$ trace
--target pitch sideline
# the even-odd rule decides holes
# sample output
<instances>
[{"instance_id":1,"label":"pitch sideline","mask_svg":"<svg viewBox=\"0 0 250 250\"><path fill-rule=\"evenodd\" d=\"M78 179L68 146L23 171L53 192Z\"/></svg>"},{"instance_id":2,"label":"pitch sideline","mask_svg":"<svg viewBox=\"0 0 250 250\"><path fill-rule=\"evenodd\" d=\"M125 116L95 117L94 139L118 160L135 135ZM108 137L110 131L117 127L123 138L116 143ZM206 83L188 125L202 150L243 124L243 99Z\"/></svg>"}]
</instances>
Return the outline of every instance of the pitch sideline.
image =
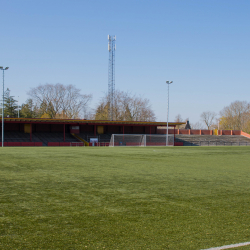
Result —
<instances>
[{"instance_id":1,"label":"pitch sideline","mask_svg":"<svg viewBox=\"0 0 250 250\"><path fill-rule=\"evenodd\" d=\"M246 243L242 243L227 245L219 247L212 248L206 249L202 249L205 250L218 250L229 249L238 247L250 245L250 242L244 242Z\"/></svg>"}]
</instances>

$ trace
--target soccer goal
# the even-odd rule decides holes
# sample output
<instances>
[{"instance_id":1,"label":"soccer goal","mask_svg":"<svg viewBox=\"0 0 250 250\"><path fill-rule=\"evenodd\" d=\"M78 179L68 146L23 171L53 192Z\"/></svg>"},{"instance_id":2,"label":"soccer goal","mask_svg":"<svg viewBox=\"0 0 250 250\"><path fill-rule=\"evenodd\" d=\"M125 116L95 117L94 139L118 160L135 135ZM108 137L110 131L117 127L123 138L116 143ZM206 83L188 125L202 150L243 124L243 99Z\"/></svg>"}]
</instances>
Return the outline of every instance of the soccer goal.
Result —
<instances>
[{"instance_id":1,"label":"soccer goal","mask_svg":"<svg viewBox=\"0 0 250 250\"><path fill-rule=\"evenodd\" d=\"M110 142L110 146L174 146L174 135L170 135L166 136L167 135L143 134L112 134Z\"/></svg>"}]
</instances>

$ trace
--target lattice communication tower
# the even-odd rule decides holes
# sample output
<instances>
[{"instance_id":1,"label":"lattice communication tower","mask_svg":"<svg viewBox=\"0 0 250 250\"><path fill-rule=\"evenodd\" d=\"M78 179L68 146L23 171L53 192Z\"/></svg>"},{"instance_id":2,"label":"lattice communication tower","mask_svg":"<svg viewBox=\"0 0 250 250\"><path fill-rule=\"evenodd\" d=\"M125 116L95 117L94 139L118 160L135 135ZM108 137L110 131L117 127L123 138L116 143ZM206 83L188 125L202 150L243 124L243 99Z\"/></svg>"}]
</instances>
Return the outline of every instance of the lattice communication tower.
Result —
<instances>
[{"instance_id":1,"label":"lattice communication tower","mask_svg":"<svg viewBox=\"0 0 250 250\"><path fill-rule=\"evenodd\" d=\"M116 40L116 36L114 36L108 35L108 41L109 39L108 45L109 55L109 59L108 78L108 89L109 107L109 120L114 120L114 112L113 114L114 108L115 90L115 54L116 46L115 42Z\"/></svg>"}]
</instances>

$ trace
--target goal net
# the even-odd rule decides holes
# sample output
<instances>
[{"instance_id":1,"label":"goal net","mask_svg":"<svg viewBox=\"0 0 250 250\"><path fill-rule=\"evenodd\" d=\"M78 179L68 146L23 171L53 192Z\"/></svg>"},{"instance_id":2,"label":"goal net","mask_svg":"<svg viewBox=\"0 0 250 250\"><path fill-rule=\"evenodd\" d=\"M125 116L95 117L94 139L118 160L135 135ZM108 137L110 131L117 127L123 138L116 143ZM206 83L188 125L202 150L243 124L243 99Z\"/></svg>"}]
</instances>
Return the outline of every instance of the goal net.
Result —
<instances>
[{"instance_id":1,"label":"goal net","mask_svg":"<svg viewBox=\"0 0 250 250\"><path fill-rule=\"evenodd\" d=\"M174 146L174 135L145 135L146 137L146 146Z\"/></svg>"},{"instance_id":2,"label":"goal net","mask_svg":"<svg viewBox=\"0 0 250 250\"><path fill-rule=\"evenodd\" d=\"M110 146L174 146L174 135L160 135L134 134L112 134L110 142Z\"/></svg>"}]
</instances>

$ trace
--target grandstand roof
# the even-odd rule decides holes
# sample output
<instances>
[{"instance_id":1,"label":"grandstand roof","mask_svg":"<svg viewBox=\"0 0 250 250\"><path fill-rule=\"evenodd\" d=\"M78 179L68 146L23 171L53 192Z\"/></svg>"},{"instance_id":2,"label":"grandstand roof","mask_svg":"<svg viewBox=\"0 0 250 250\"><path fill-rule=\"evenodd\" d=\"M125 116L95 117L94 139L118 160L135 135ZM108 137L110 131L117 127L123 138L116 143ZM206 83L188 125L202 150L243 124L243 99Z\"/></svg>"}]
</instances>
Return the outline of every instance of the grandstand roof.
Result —
<instances>
[{"instance_id":1,"label":"grandstand roof","mask_svg":"<svg viewBox=\"0 0 250 250\"><path fill-rule=\"evenodd\" d=\"M58 119L38 118L6 118L3 120L7 123L32 123L59 124L67 124L76 125L80 124L85 125L83 124L90 125L125 125L144 126L166 126L166 122L155 122L135 121L117 121L99 120L95 120L75 119ZM186 123L180 122L168 122L169 126L173 126L185 124Z\"/></svg>"}]
</instances>

